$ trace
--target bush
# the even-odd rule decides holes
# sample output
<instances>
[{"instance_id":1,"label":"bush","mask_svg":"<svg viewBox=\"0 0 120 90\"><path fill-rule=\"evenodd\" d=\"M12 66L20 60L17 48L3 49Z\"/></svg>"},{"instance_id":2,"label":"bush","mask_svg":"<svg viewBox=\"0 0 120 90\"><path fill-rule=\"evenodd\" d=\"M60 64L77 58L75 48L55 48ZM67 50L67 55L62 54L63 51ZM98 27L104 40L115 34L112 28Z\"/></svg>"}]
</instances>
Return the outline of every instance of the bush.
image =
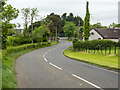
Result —
<instances>
[{"instance_id":1,"label":"bush","mask_svg":"<svg viewBox=\"0 0 120 90\"><path fill-rule=\"evenodd\" d=\"M74 50L78 49L78 50L87 48L92 49L98 48L101 47L115 47L113 46L118 45L118 43L110 40L99 40L85 41L79 41L76 39L74 39L73 42L73 46Z\"/></svg>"},{"instance_id":2,"label":"bush","mask_svg":"<svg viewBox=\"0 0 120 90\"><path fill-rule=\"evenodd\" d=\"M76 38L74 39L73 40L73 47L75 51L77 49L77 45L78 39Z\"/></svg>"}]
</instances>

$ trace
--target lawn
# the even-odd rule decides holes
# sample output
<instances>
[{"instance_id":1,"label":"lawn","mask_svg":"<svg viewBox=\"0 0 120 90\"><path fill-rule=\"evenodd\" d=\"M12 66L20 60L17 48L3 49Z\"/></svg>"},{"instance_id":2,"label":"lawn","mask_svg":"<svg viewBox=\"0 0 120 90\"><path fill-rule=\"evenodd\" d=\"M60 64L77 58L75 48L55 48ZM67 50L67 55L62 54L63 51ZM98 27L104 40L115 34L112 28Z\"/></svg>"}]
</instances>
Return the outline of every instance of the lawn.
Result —
<instances>
[{"instance_id":1,"label":"lawn","mask_svg":"<svg viewBox=\"0 0 120 90\"><path fill-rule=\"evenodd\" d=\"M118 64L118 56L109 55L105 55L93 54L82 52L76 52L72 50L74 49L69 48L65 50L64 51L64 55L68 57L76 60L85 62L97 65L110 68L113 69L119 69Z\"/></svg>"}]
</instances>

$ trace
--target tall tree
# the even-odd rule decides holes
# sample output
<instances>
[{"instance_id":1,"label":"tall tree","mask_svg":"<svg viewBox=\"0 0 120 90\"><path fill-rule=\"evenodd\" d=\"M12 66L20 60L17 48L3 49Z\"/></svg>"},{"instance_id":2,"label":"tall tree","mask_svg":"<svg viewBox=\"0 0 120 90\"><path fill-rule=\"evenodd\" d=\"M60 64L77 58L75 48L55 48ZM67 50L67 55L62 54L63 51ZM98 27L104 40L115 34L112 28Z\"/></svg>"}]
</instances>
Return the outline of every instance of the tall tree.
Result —
<instances>
[{"instance_id":1,"label":"tall tree","mask_svg":"<svg viewBox=\"0 0 120 90\"><path fill-rule=\"evenodd\" d=\"M21 10L21 11L23 15L23 19L25 20L24 25L24 32L23 33L25 37L27 34L28 25L29 21L28 21L30 18L30 8L24 8L22 9Z\"/></svg>"},{"instance_id":2,"label":"tall tree","mask_svg":"<svg viewBox=\"0 0 120 90\"><path fill-rule=\"evenodd\" d=\"M90 32L90 19L89 6L89 2L87 0L86 11L86 15L84 21L84 37L85 41L88 41L89 40Z\"/></svg>"},{"instance_id":3,"label":"tall tree","mask_svg":"<svg viewBox=\"0 0 120 90\"><path fill-rule=\"evenodd\" d=\"M37 8L32 8L31 11L31 25L32 29L31 27L32 37L32 44L33 42L33 20L37 15L38 17L38 12Z\"/></svg>"},{"instance_id":4,"label":"tall tree","mask_svg":"<svg viewBox=\"0 0 120 90\"><path fill-rule=\"evenodd\" d=\"M73 21L74 19L73 13L70 13L68 17L67 15L67 21Z\"/></svg>"},{"instance_id":5,"label":"tall tree","mask_svg":"<svg viewBox=\"0 0 120 90\"><path fill-rule=\"evenodd\" d=\"M2 38L3 36L2 43L3 43L2 46L3 44L2 48L5 49L6 48L6 44L8 32L9 29L14 27L14 25L10 23L10 21L17 18L18 16L19 10L15 8L14 8L10 5L6 5L4 4L2 8L1 17L2 15Z\"/></svg>"},{"instance_id":6,"label":"tall tree","mask_svg":"<svg viewBox=\"0 0 120 90\"><path fill-rule=\"evenodd\" d=\"M49 24L49 26L48 26L51 32L51 41L55 35L57 37L62 28L61 23L61 19L59 15L53 13L49 15L48 15L46 19L46 20Z\"/></svg>"},{"instance_id":7,"label":"tall tree","mask_svg":"<svg viewBox=\"0 0 120 90\"><path fill-rule=\"evenodd\" d=\"M77 29L74 23L75 22L68 22L68 20L63 28L64 30L65 35L69 38L67 39L69 39L74 36L74 31L78 30Z\"/></svg>"},{"instance_id":8,"label":"tall tree","mask_svg":"<svg viewBox=\"0 0 120 90\"><path fill-rule=\"evenodd\" d=\"M66 19L67 15L66 17L67 13L65 13L61 16L62 20L66 20Z\"/></svg>"}]
</instances>

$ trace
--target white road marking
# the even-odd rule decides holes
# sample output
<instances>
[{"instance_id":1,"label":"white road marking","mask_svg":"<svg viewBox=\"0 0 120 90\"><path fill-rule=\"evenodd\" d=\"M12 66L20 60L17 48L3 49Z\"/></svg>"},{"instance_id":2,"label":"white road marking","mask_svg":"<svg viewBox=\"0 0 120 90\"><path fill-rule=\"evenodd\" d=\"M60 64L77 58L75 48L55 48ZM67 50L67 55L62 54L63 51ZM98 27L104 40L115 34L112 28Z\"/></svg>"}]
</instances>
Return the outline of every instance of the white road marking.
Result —
<instances>
[{"instance_id":1,"label":"white road marking","mask_svg":"<svg viewBox=\"0 0 120 90\"><path fill-rule=\"evenodd\" d=\"M96 88L102 89L100 87L84 79L74 74L72 74L73 76L89 84L95 87Z\"/></svg>"},{"instance_id":2,"label":"white road marking","mask_svg":"<svg viewBox=\"0 0 120 90\"><path fill-rule=\"evenodd\" d=\"M62 70L63 69L51 63L49 64L51 65L58 69Z\"/></svg>"},{"instance_id":3,"label":"white road marking","mask_svg":"<svg viewBox=\"0 0 120 90\"><path fill-rule=\"evenodd\" d=\"M47 62L49 61L45 58L43 59Z\"/></svg>"}]
</instances>

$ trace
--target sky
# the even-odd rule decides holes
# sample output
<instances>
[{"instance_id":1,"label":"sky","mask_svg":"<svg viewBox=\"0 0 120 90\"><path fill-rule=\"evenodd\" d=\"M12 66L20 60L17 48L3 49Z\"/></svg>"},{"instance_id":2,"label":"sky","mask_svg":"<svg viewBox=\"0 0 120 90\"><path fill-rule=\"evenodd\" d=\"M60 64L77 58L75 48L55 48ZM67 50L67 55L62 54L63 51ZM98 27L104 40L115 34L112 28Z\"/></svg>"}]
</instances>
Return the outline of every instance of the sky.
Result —
<instances>
[{"instance_id":1,"label":"sky","mask_svg":"<svg viewBox=\"0 0 120 90\"><path fill-rule=\"evenodd\" d=\"M37 21L40 20L40 19L45 17L51 13L54 12L56 14L62 15L62 14L66 12L68 16L70 12L71 13L75 14L73 15L75 16L79 16L83 18L84 19L86 11L86 1L89 1L89 9L91 16L90 23L93 24L98 23L96 22L101 22L103 26L104 25L109 26L110 24L114 22L114 23L118 23L118 1L120 1L120 0L8 0L7 3L7 4L11 4L14 7L18 9L19 9L20 12L19 15L17 19L12 21L12 23L19 23L21 24L21 28L23 28L24 19L23 21L22 16L21 9L24 8L28 8L26 7L33 8L37 8L39 11L39 18L38 16L36 20L33 21Z\"/></svg>"}]
</instances>

